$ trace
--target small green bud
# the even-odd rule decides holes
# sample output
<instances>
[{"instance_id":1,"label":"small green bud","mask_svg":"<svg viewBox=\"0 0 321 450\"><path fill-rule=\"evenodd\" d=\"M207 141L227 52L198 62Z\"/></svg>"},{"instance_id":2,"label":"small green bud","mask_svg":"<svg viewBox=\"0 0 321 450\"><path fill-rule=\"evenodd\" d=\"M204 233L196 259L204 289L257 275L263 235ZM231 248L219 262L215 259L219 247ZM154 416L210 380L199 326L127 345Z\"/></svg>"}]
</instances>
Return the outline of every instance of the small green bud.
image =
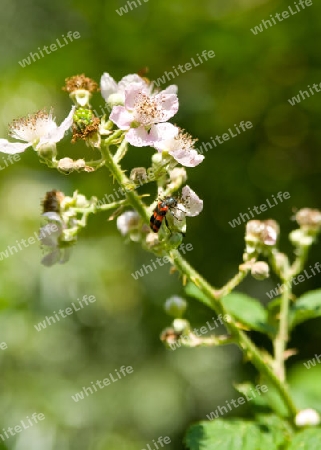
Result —
<instances>
[{"instance_id":1,"label":"small green bud","mask_svg":"<svg viewBox=\"0 0 321 450\"><path fill-rule=\"evenodd\" d=\"M187 307L187 303L186 302L183 298L176 296L172 296L166 300L164 308L167 314L172 316L176 318L181 318L184 314Z\"/></svg>"}]
</instances>

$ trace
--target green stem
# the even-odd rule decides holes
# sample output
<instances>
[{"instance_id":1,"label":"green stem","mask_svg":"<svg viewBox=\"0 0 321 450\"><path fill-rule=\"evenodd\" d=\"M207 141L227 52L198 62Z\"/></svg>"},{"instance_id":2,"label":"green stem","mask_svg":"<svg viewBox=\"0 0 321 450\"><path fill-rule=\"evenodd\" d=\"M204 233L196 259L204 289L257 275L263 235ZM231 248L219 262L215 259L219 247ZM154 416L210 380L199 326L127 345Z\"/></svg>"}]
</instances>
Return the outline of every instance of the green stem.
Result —
<instances>
[{"instance_id":1,"label":"green stem","mask_svg":"<svg viewBox=\"0 0 321 450\"><path fill-rule=\"evenodd\" d=\"M128 149L128 144L125 138L124 139L118 148L113 158L115 163L119 163L124 156L125 156Z\"/></svg>"},{"instance_id":2,"label":"green stem","mask_svg":"<svg viewBox=\"0 0 321 450\"><path fill-rule=\"evenodd\" d=\"M296 415L296 409L288 392L285 386L276 375L265 357L246 334L238 327L234 320L227 312L219 299L224 295L231 291L246 275L249 269L245 268L224 287L220 290L216 290L195 271L187 262L177 250L171 250L169 254L174 264L187 279L195 284L203 293L209 299L208 306L213 309L216 313L228 316L227 327L233 339L233 336L246 355L253 363L260 373L264 374L278 390L291 416ZM119 130L114 133L105 143L101 150L107 166L117 181L121 186L125 186L129 181L120 167L114 160L108 149L108 145L115 137L120 135ZM127 191L126 196L132 206L140 215L146 223L149 223L149 215L144 204L138 195L133 191Z\"/></svg>"},{"instance_id":3,"label":"green stem","mask_svg":"<svg viewBox=\"0 0 321 450\"><path fill-rule=\"evenodd\" d=\"M270 364L248 336L241 330L233 320L225 309L223 303L219 300L219 296L226 295L229 289L234 288L237 281L243 279L247 272L242 272L232 279L233 283L229 283L222 289L218 291L213 288L187 263L177 250L172 250L170 254L176 267L186 276L188 280L194 283L202 292L205 296L213 300L208 304L217 314L228 315L229 319L226 322L226 326L232 337L234 337L238 344L260 373L265 375L278 391L284 402L291 416L295 416L297 411L293 402L285 385L275 373Z\"/></svg>"},{"instance_id":4,"label":"green stem","mask_svg":"<svg viewBox=\"0 0 321 450\"><path fill-rule=\"evenodd\" d=\"M275 358L275 370L276 374L280 379L283 383L285 380L285 352L288 341L288 324L289 308L291 292L291 278L288 282L284 282L281 303L280 315L279 330L274 342Z\"/></svg>"},{"instance_id":5,"label":"green stem","mask_svg":"<svg viewBox=\"0 0 321 450\"><path fill-rule=\"evenodd\" d=\"M286 378L285 367L285 353L289 339L289 334L288 330L289 326L289 313L290 301L292 294L292 288L293 278L302 271L308 256L309 245L297 249L297 256L291 267L286 266L279 274L282 282L282 291L280 313L279 329L274 341L274 362L275 372L282 382L284 382Z\"/></svg>"},{"instance_id":6,"label":"green stem","mask_svg":"<svg viewBox=\"0 0 321 450\"><path fill-rule=\"evenodd\" d=\"M115 162L109 150L108 145L116 137L120 136L123 130L117 130L121 132L119 133L116 131L110 138L105 141L103 147L102 145L101 151L105 160L105 164L109 169L114 177L121 187L127 186L131 182L121 169L118 163ZM132 207L136 210L147 224L149 223L149 214L148 214L145 206L135 191L130 191L126 189L125 192L127 198Z\"/></svg>"}]
</instances>

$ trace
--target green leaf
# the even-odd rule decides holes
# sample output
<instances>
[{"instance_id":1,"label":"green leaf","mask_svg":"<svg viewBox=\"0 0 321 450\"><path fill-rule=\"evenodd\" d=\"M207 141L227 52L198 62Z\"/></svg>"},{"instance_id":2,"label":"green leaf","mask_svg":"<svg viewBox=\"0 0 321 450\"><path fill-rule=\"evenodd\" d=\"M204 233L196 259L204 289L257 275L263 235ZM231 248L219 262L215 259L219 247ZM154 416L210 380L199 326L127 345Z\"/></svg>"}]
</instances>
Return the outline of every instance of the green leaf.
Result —
<instances>
[{"instance_id":1,"label":"green leaf","mask_svg":"<svg viewBox=\"0 0 321 450\"><path fill-rule=\"evenodd\" d=\"M235 292L225 296L222 300L226 310L243 325L251 330L255 330L270 335L274 335L275 331L274 327L268 323L268 313L258 300L252 298L244 294Z\"/></svg>"},{"instance_id":2,"label":"green leaf","mask_svg":"<svg viewBox=\"0 0 321 450\"><path fill-rule=\"evenodd\" d=\"M290 320L289 318L290 329L292 329L299 324L310 319L321 317L321 289L312 291L306 293L298 299L292 307L290 311Z\"/></svg>"},{"instance_id":3,"label":"green leaf","mask_svg":"<svg viewBox=\"0 0 321 450\"><path fill-rule=\"evenodd\" d=\"M312 408L321 413L321 386L320 382L321 378L321 365L317 360L316 356L320 357L321 355L317 355L310 359L310 363L305 361L307 367L301 362L290 368L288 375L288 382L291 395L298 409ZM321 447L321 440L320 442L320 449Z\"/></svg>"},{"instance_id":4,"label":"green leaf","mask_svg":"<svg viewBox=\"0 0 321 450\"><path fill-rule=\"evenodd\" d=\"M185 290L186 294L201 301L203 303L213 309L213 306L212 299L211 299L204 294L203 293L196 285L190 282L185 286Z\"/></svg>"},{"instance_id":5,"label":"green leaf","mask_svg":"<svg viewBox=\"0 0 321 450\"><path fill-rule=\"evenodd\" d=\"M314 428L312 429L305 429L301 432L295 435L295 436L290 444L287 448L287 450L320 450L321 446L321 428Z\"/></svg>"},{"instance_id":6,"label":"green leaf","mask_svg":"<svg viewBox=\"0 0 321 450\"><path fill-rule=\"evenodd\" d=\"M282 446L289 442L290 431L288 426L282 421L275 416L265 416L258 418L258 423L242 420L228 420L217 419L211 422L201 422L190 427L185 438L185 444L189 450L281 450Z\"/></svg>"}]
</instances>

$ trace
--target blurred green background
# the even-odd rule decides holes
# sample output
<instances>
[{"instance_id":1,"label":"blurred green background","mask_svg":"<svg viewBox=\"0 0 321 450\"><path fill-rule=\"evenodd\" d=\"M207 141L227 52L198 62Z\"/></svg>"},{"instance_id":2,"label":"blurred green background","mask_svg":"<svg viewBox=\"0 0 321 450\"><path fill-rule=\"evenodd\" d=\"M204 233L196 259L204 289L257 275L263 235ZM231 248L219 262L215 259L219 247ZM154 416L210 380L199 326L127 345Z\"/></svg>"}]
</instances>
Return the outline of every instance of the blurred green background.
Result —
<instances>
[{"instance_id":1,"label":"blurred green background","mask_svg":"<svg viewBox=\"0 0 321 450\"><path fill-rule=\"evenodd\" d=\"M250 30L272 14L286 10L292 1L236 0L196 0L149 1L121 16L115 11L126 4L125 0L83 1L1 0L1 32L0 85L1 113L0 124L1 138L7 138L7 124L13 119L52 105L59 124L70 110L69 98L61 89L67 76L83 73L99 81L102 72L108 72L118 80L147 66L149 79L155 79L205 50L214 50L216 57L173 80L178 86L180 109L174 120L202 143L242 121L252 121L253 128L207 152L205 161L195 169L188 170L188 183L204 201L204 210L201 215L189 221L186 242L192 243L194 250L187 255L189 261L215 286L221 286L234 274L242 260L244 224L232 228L228 222L281 191L290 193L291 198L258 218L275 218L281 225L281 248L291 252L286 236L294 226L292 218L296 207L320 207L321 133L321 92L293 107L287 101L309 85L321 82L321 62L319 49L321 4L316 4L255 36ZM0 351L1 370L0 383L0 428L13 427L33 412L43 412L46 418L44 422L0 444L0 448L19 450L137 450L145 448L160 436L170 436L171 442L165 449L183 449L181 441L187 426L238 395L231 384L255 377L255 371L244 363L237 348L165 350L158 336L171 320L163 311L163 303L169 295L184 294L180 279L165 266L136 281L130 274L154 257L141 250L138 245L125 243L106 213L90 218L88 226L81 235L68 264L48 269L40 265L41 253L37 243L1 262L0 315L0 341L7 342L8 348ZM94 195L101 198L115 188L107 170L64 176L39 164L36 153L28 149L18 162L1 171L0 251L32 235L40 226L40 202L45 192L54 188L71 195L75 188L88 197ZM289 365L300 364L318 352L321 335L319 320L299 327L290 346L300 348L300 354L290 360ZM56 310L67 307L85 294L96 296L97 302L39 333L33 326ZM77 403L70 397L93 381L101 380L123 365L131 365L135 373ZM81 38L23 68L17 63L33 52L62 38L69 31L79 31ZM260 282L248 278L239 289L267 303L266 291L275 287L277 279ZM191 298L186 316L196 328L201 326L214 315ZM152 149L132 149L125 161L127 169L149 163ZM77 149L65 142L62 150L71 157L88 155L89 149L80 143ZM297 294L320 286L320 276L308 280L297 287ZM315 263L320 257L320 247L314 247L309 263ZM104 101L97 94L92 103L95 108L104 107ZM248 415L246 406L232 413ZM259 336L253 335L259 345L267 344Z\"/></svg>"}]
</instances>

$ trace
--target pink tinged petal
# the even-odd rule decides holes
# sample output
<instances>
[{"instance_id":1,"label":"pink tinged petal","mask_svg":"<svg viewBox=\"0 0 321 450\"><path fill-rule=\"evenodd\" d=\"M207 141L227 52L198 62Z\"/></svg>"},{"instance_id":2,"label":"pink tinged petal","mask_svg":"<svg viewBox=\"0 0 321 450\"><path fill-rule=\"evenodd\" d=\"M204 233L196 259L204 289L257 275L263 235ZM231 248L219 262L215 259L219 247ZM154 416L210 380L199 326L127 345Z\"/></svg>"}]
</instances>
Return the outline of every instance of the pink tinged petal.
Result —
<instances>
[{"instance_id":1,"label":"pink tinged petal","mask_svg":"<svg viewBox=\"0 0 321 450\"><path fill-rule=\"evenodd\" d=\"M182 199L185 204L186 212L186 216L195 216L199 214L202 211L203 207L203 202L197 195L189 186L185 186L182 190Z\"/></svg>"},{"instance_id":2,"label":"pink tinged petal","mask_svg":"<svg viewBox=\"0 0 321 450\"><path fill-rule=\"evenodd\" d=\"M127 111L125 107L121 106L114 106L110 115L109 119L117 125L119 129L124 130L126 130L130 128L130 126L133 121L133 114Z\"/></svg>"},{"instance_id":3,"label":"pink tinged petal","mask_svg":"<svg viewBox=\"0 0 321 450\"><path fill-rule=\"evenodd\" d=\"M139 86L135 85L131 85L133 86L128 86L125 91L125 108L129 110L133 110L137 101L139 94L142 94L142 90Z\"/></svg>"},{"instance_id":4,"label":"pink tinged petal","mask_svg":"<svg viewBox=\"0 0 321 450\"><path fill-rule=\"evenodd\" d=\"M149 132L143 127L141 126L142 127L135 128L131 128L126 134L126 140L133 146L138 147L149 146L153 146L154 143L153 138Z\"/></svg>"},{"instance_id":5,"label":"pink tinged petal","mask_svg":"<svg viewBox=\"0 0 321 450\"><path fill-rule=\"evenodd\" d=\"M2 152L8 154L14 154L23 152L24 150L32 145L31 143L12 143L5 139L0 139L0 152Z\"/></svg>"},{"instance_id":6,"label":"pink tinged petal","mask_svg":"<svg viewBox=\"0 0 321 450\"><path fill-rule=\"evenodd\" d=\"M101 94L102 96L105 100L107 102L110 95L115 93L118 91L118 87L116 82L108 73L104 73L101 78L100 82Z\"/></svg>"},{"instance_id":7,"label":"pink tinged petal","mask_svg":"<svg viewBox=\"0 0 321 450\"><path fill-rule=\"evenodd\" d=\"M178 98L176 94L171 94L163 93L163 90L161 93L157 94L154 98L158 104L161 108L163 113L163 117L161 121L161 122L165 122L169 119L175 115L178 110L179 106Z\"/></svg>"},{"instance_id":8,"label":"pink tinged petal","mask_svg":"<svg viewBox=\"0 0 321 450\"><path fill-rule=\"evenodd\" d=\"M167 150L169 149L169 143L174 137L178 135L179 129L175 126L170 123L161 123L152 126L150 132L151 137L154 143L155 148L160 151Z\"/></svg>"},{"instance_id":9,"label":"pink tinged petal","mask_svg":"<svg viewBox=\"0 0 321 450\"><path fill-rule=\"evenodd\" d=\"M186 167L195 167L201 163L204 159L204 155L199 155L197 151L194 149L182 150L184 149L181 149L177 150L169 151L169 154L178 162L182 165Z\"/></svg>"}]
</instances>

